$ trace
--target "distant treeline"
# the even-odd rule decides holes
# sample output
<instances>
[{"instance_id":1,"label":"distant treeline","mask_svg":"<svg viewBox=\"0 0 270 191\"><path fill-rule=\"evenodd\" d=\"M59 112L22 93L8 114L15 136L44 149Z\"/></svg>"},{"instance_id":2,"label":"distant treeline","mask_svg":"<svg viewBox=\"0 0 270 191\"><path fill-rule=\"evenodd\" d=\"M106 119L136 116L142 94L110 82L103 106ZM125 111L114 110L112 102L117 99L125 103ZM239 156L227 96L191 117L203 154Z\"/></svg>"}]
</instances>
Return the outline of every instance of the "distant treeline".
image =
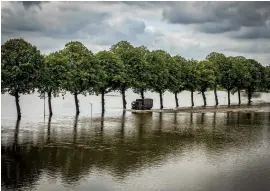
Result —
<instances>
[{"instance_id":1,"label":"distant treeline","mask_svg":"<svg viewBox=\"0 0 270 191\"><path fill-rule=\"evenodd\" d=\"M160 108L163 109L163 94L166 90L172 92L175 96L176 107L179 107L177 94L182 91L186 90L191 92L191 106L194 106L193 93L196 91L200 91L204 101L204 105L207 105L205 94L206 89L213 89L214 91L216 105L218 105L218 100L217 89L222 88L227 90L228 94L228 105L230 105L230 92L238 92L239 104L241 104L240 90L245 90L248 95L248 104L251 104L252 93L256 91L269 91L270 87L270 66L265 67L253 59L247 59L241 56L233 57L226 57L225 54L213 52L206 56L206 60L200 61L192 59L186 59L178 55L172 56L164 50L156 50L150 51L144 46L135 47L126 41L121 41L112 46L109 51L101 51L94 54L85 46L80 42L68 42L62 50L46 55L42 55L38 49L34 46L22 39L11 39L1 46L1 89L2 93L6 92L15 97L18 117L21 116L19 101L19 94L29 94L33 92L37 89L40 94L48 96L49 114L52 115L52 111L51 98L63 94L67 91L74 95L76 110L76 114L79 114L79 109L78 94L86 95L91 94L101 95L103 113L105 109L105 102L104 95L109 92L114 91L119 91L122 95L123 109L126 109L125 91L130 88L143 99L145 91L151 91L159 93L160 97Z\"/></svg>"}]
</instances>

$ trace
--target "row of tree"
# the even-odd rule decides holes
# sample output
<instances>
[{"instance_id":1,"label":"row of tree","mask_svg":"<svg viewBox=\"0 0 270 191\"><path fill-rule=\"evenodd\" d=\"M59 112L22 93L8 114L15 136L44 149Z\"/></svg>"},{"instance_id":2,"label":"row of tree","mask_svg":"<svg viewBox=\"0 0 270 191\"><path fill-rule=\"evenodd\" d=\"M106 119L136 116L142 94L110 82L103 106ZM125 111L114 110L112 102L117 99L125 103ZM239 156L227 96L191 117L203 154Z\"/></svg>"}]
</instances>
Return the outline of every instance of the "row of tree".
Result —
<instances>
[{"instance_id":1,"label":"row of tree","mask_svg":"<svg viewBox=\"0 0 270 191\"><path fill-rule=\"evenodd\" d=\"M175 96L176 107L179 106L177 95L183 90L187 90L191 92L191 106L194 107L193 93L198 90L202 95L205 107L207 104L205 93L208 89L213 89L215 97L216 105L219 105L218 100L217 89L222 88L227 90L228 94L228 105L230 105L230 93L238 92L239 104L241 104L240 90L245 90L248 95L248 103L250 104L253 91L268 91L270 88L270 66L265 67L253 59L247 59L241 56L235 57L226 57L224 54L213 52L208 55L205 60L199 61L192 59L188 60L178 55L172 56L164 50L156 50L150 51L144 46L135 47L126 41L121 41L112 46L109 51L104 50L94 54L85 46L80 42L76 41L66 43L63 49L45 56L41 54L37 48L28 42L22 39L11 39L1 46L1 89L2 93L8 92L10 95L15 96L18 117L22 116L19 104L19 95L32 93L36 90L43 95L47 94L48 98L49 114L52 115L52 110L51 99L68 91L75 96L76 114L79 114L79 107L78 94L86 95L91 94L101 95L102 105L102 111L105 112L105 94L112 91L119 91L122 95L123 109L126 109L125 93L127 89L131 88L143 98L146 91L151 91L159 93L160 101L160 108L163 109L163 94L166 90L172 92Z\"/></svg>"}]
</instances>

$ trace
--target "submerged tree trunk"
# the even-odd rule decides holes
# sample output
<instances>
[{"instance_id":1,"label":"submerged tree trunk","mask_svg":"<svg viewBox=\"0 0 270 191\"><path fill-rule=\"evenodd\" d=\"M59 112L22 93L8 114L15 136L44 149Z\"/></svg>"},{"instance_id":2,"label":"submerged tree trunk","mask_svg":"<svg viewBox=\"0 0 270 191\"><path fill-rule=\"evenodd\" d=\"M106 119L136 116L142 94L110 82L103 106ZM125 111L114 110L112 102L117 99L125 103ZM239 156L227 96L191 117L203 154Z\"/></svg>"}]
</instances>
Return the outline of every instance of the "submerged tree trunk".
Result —
<instances>
[{"instance_id":1,"label":"submerged tree trunk","mask_svg":"<svg viewBox=\"0 0 270 191\"><path fill-rule=\"evenodd\" d=\"M214 87L214 91L215 97L216 107L219 103L218 104L218 99L217 92L216 85Z\"/></svg>"},{"instance_id":2,"label":"submerged tree trunk","mask_svg":"<svg viewBox=\"0 0 270 191\"><path fill-rule=\"evenodd\" d=\"M227 89L228 99L228 106L230 106L230 91L231 90Z\"/></svg>"},{"instance_id":3,"label":"submerged tree trunk","mask_svg":"<svg viewBox=\"0 0 270 191\"><path fill-rule=\"evenodd\" d=\"M204 106L206 106L206 104L207 106L205 93L206 92L202 91L202 95L204 103Z\"/></svg>"},{"instance_id":4,"label":"submerged tree trunk","mask_svg":"<svg viewBox=\"0 0 270 191\"><path fill-rule=\"evenodd\" d=\"M240 89L238 87L238 104L240 105L241 104L241 100Z\"/></svg>"},{"instance_id":5,"label":"submerged tree trunk","mask_svg":"<svg viewBox=\"0 0 270 191\"><path fill-rule=\"evenodd\" d=\"M19 94L17 90L16 89L15 95L15 99L17 111L17 118L20 119L21 119L21 111L19 103Z\"/></svg>"},{"instance_id":6,"label":"submerged tree trunk","mask_svg":"<svg viewBox=\"0 0 270 191\"><path fill-rule=\"evenodd\" d=\"M125 92L125 86L122 86L121 89L122 99L123 105L123 109L126 109L126 105Z\"/></svg>"},{"instance_id":7,"label":"submerged tree trunk","mask_svg":"<svg viewBox=\"0 0 270 191\"><path fill-rule=\"evenodd\" d=\"M101 131L103 131L104 125L104 113L102 111L101 116L101 122L100 127L101 125Z\"/></svg>"},{"instance_id":8,"label":"submerged tree trunk","mask_svg":"<svg viewBox=\"0 0 270 191\"><path fill-rule=\"evenodd\" d=\"M76 110L76 115L78 115L80 113L79 108L78 94L76 93L74 93L75 102Z\"/></svg>"},{"instance_id":9,"label":"submerged tree trunk","mask_svg":"<svg viewBox=\"0 0 270 191\"><path fill-rule=\"evenodd\" d=\"M163 109L163 100L162 93L163 92L159 91L160 99L160 109Z\"/></svg>"},{"instance_id":10,"label":"submerged tree trunk","mask_svg":"<svg viewBox=\"0 0 270 191\"><path fill-rule=\"evenodd\" d=\"M177 93L174 93L175 96L176 108L180 107L179 106L178 100Z\"/></svg>"},{"instance_id":11,"label":"submerged tree trunk","mask_svg":"<svg viewBox=\"0 0 270 191\"><path fill-rule=\"evenodd\" d=\"M193 95L194 91L192 89L191 91L191 107L195 106L194 105L194 96Z\"/></svg>"},{"instance_id":12,"label":"submerged tree trunk","mask_svg":"<svg viewBox=\"0 0 270 191\"><path fill-rule=\"evenodd\" d=\"M142 89L140 90L141 98L142 99L144 99L144 89Z\"/></svg>"},{"instance_id":13,"label":"submerged tree trunk","mask_svg":"<svg viewBox=\"0 0 270 191\"><path fill-rule=\"evenodd\" d=\"M51 91L48 91L48 100L49 112L49 116L52 116L53 113L52 112L51 97L52 93Z\"/></svg>"},{"instance_id":14,"label":"submerged tree trunk","mask_svg":"<svg viewBox=\"0 0 270 191\"><path fill-rule=\"evenodd\" d=\"M248 88L248 102L249 106L251 103L252 93L251 88Z\"/></svg>"},{"instance_id":15,"label":"submerged tree trunk","mask_svg":"<svg viewBox=\"0 0 270 191\"><path fill-rule=\"evenodd\" d=\"M102 109L102 113L106 112L105 111L105 100L104 95L105 97L105 91L103 90L101 91L101 95Z\"/></svg>"}]
</instances>

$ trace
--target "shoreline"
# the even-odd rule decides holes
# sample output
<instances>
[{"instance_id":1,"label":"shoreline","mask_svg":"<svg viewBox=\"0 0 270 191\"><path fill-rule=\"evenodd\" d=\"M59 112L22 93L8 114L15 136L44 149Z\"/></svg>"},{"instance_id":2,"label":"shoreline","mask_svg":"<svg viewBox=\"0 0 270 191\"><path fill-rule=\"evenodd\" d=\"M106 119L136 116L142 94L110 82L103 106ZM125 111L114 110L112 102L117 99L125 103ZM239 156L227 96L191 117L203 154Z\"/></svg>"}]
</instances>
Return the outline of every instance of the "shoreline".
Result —
<instances>
[{"instance_id":1,"label":"shoreline","mask_svg":"<svg viewBox=\"0 0 270 191\"><path fill-rule=\"evenodd\" d=\"M242 105L232 105L230 106L226 105L212 106L208 106L186 107L170 109L171 108L162 109L142 110L125 109L127 110L125 111L129 111L133 113L140 113L159 112L170 113L174 112L185 113L204 113L211 112L209 113L216 112L224 113L229 112L259 112L261 111L260 107L261 108L269 107L269 112L270 110L270 102L265 102L263 103L258 103L251 105L244 104Z\"/></svg>"}]
</instances>

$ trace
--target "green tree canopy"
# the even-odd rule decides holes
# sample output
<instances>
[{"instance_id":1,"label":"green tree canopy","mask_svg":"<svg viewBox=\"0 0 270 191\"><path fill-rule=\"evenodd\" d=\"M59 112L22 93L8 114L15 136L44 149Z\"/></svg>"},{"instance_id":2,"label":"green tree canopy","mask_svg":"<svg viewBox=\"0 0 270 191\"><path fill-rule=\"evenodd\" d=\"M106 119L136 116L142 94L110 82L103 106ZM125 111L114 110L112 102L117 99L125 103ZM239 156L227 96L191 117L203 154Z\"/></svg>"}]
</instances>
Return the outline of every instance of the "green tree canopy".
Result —
<instances>
[{"instance_id":1,"label":"green tree canopy","mask_svg":"<svg viewBox=\"0 0 270 191\"><path fill-rule=\"evenodd\" d=\"M233 68L233 57L228 57L225 62L221 65L220 66L220 85L227 90L228 98L228 105L230 105L230 91L235 87L235 83L237 76L236 72Z\"/></svg>"},{"instance_id":2,"label":"green tree canopy","mask_svg":"<svg viewBox=\"0 0 270 191\"><path fill-rule=\"evenodd\" d=\"M66 79L66 75L68 71L67 60L63 55L58 52L55 52L50 54L45 57L42 65L40 68L38 78L38 83L37 87L39 92L45 96L45 92L46 93L48 94L48 98L49 114L52 115L52 111L51 100L52 95L56 98L60 93L64 94L64 90L63 85L65 83Z\"/></svg>"},{"instance_id":3,"label":"green tree canopy","mask_svg":"<svg viewBox=\"0 0 270 191\"><path fill-rule=\"evenodd\" d=\"M211 61L205 60L204 61L200 61L197 68L198 72L198 90L202 93L204 104L205 107L207 105L206 100L205 93L209 87L210 88L213 87L215 83L216 78L214 70L214 65Z\"/></svg>"},{"instance_id":4,"label":"green tree canopy","mask_svg":"<svg viewBox=\"0 0 270 191\"><path fill-rule=\"evenodd\" d=\"M64 48L61 52L65 57L67 59L68 71L66 74L66 80L63 84L64 89L70 92L74 95L76 108L76 113L79 114L78 94L86 95L89 91L92 95L95 86L100 83L98 73L99 70L97 61L94 56L92 52L85 46L81 42L75 41L70 42L66 43Z\"/></svg>"},{"instance_id":5,"label":"green tree canopy","mask_svg":"<svg viewBox=\"0 0 270 191\"><path fill-rule=\"evenodd\" d=\"M238 103L241 104L241 97L240 93L241 89L244 89L246 85L246 78L248 74L247 67L246 69L247 63L247 59L241 56L236 56L238 57L230 57L229 59L231 60L232 64L232 68L237 76L234 81L234 89L232 89L232 93L236 92L237 90L238 94Z\"/></svg>"},{"instance_id":6,"label":"green tree canopy","mask_svg":"<svg viewBox=\"0 0 270 191\"><path fill-rule=\"evenodd\" d=\"M150 85L152 91L157 92L160 94L160 107L162 110L163 106L163 98L162 96L164 92L168 89L169 73L169 69L168 67L171 60L170 55L166 52L162 50L155 50L151 52L150 52L147 57L147 61L149 64L149 72L151 77L149 81L149 87Z\"/></svg>"},{"instance_id":7,"label":"green tree canopy","mask_svg":"<svg viewBox=\"0 0 270 191\"><path fill-rule=\"evenodd\" d=\"M179 107L178 99L177 94L184 90L185 86L185 75L183 69L185 62L186 64L186 59L178 55L171 57L171 61L169 62L168 69L169 73L168 86L168 90L174 94L175 96L176 107Z\"/></svg>"},{"instance_id":8,"label":"green tree canopy","mask_svg":"<svg viewBox=\"0 0 270 191\"><path fill-rule=\"evenodd\" d=\"M149 87L149 80L151 80L151 76L149 73L148 67L147 56L150 52L145 46L134 47L134 53L135 53L134 57L132 61L131 72L131 78L133 78L132 82L133 82L132 86L135 93L140 93L142 99L144 99L144 92L151 87Z\"/></svg>"},{"instance_id":9,"label":"green tree canopy","mask_svg":"<svg viewBox=\"0 0 270 191\"><path fill-rule=\"evenodd\" d=\"M193 95L194 91L198 88L198 77L199 75L197 67L198 65L198 61L191 59L192 60L188 60L184 65L183 70L185 81L185 89L191 92L191 105L193 108L194 104L194 99Z\"/></svg>"},{"instance_id":10,"label":"green tree canopy","mask_svg":"<svg viewBox=\"0 0 270 191\"><path fill-rule=\"evenodd\" d=\"M270 66L265 66L264 71L264 83L263 81L264 86L264 90L269 91L270 91Z\"/></svg>"},{"instance_id":11,"label":"green tree canopy","mask_svg":"<svg viewBox=\"0 0 270 191\"><path fill-rule=\"evenodd\" d=\"M110 51L101 51L96 54L96 57L100 66L99 74L100 73L100 79L99 79L101 83L100 83L96 86L95 87L95 92L102 95L102 110L104 113L105 107L104 109L105 104L104 95L109 92L117 89L122 86L125 82L123 78L121 77L125 74L122 74L124 70L124 66L120 58L114 53Z\"/></svg>"},{"instance_id":12,"label":"green tree canopy","mask_svg":"<svg viewBox=\"0 0 270 191\"><path fill-rule=\"evenodd\" d=\"M221 71L220 69L222 64L226 62L226 56L223 54L215 52L214 52L210 53L210 54L206 56L206 59L212 62L213 63L213 67L215 76L216 76L215 81L213 88L214 88L214 93L215 97L216 105L218 105L218 99L217 90L217 86L220 85L221 75Z\"/></svg>"},{"instance_id":13,"label":"green tree canopy","mask_svg":"<svg viewBox=\"0 0 270 191\"><path fill-rule=\"evenodd\" d=\"M123 62L124 66L122 73L122 82L123 82L119 88L118 88L120 91L122 95L123 104L123 108L126 109L126 103L125 94L126 90L132 86L135 82L134 83L134 78L132 78L132 66L136 55L134 52L134 47L127 41L120 41L111 47L111 51L117 55L121 60Z\"/></svg>"},{"instance_id":14,"label":"green tree canopy","mask_svg":"<svg viewBox=\"0 0 270 191\"><path fill-rule=\"evenodd\" d=\"M245 78L245 83L246 89L248 93L248 104L250 104L251 103L252 93L256 91L258 89L263 89L264 83L263 85L264 73L264 69L262 65L255 60L253 59L248 59L248 62L246 62L247 66L247 71L248 71Z\"/></svg>"},{"instance_id":15,"label":"green tree canopy","mask_svg":"<svg viewBox=\"0 0 270 191\"><path fill-rule=\"evenodd\" d=\"M15 98L17 108L17 112L19 119L21 116L21 112L19 102L19 94L28 94L34 92L36 86L38 71L40 67L42 60L43 56L41 55L39 50L34 46L25 40L20 38L21 39L11 39L1 46L1 92L3 93L7 92L11 95L16 97Z\"/></svg>"}]
</instances>

